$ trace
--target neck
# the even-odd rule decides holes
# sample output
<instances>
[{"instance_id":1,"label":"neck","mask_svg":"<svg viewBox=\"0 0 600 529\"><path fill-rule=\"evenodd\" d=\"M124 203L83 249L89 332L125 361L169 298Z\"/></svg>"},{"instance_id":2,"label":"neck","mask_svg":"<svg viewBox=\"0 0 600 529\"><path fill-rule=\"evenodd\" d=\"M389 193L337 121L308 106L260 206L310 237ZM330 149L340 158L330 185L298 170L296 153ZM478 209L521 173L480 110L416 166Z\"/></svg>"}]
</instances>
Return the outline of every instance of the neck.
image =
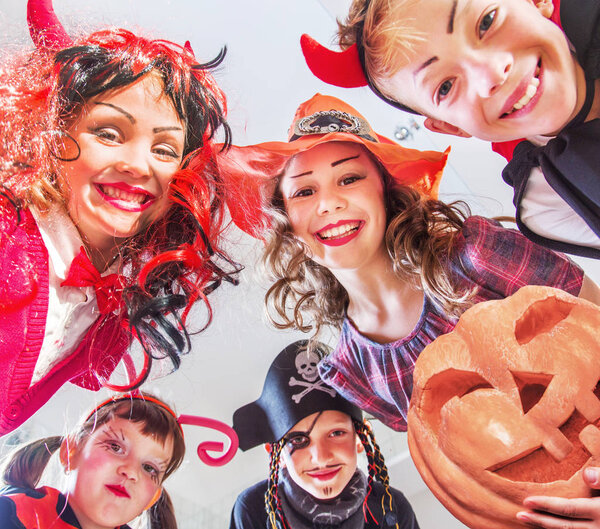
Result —
<instances>
[{"instance_id":1,"label":"neck","mask_svg":"<svg viewBox=\"0 0 600 529\"><path fill-rule=\"evenodd\" d=\"M410 334L416 325L421 315L423 303L423 292L419 287L400 278L394 273L391 260L387 253L366 269L346 270L330 270L347 291L349 299L347 314L359 331L370 339L383 343L395 341Z\"/></svg>"}]
</instances>

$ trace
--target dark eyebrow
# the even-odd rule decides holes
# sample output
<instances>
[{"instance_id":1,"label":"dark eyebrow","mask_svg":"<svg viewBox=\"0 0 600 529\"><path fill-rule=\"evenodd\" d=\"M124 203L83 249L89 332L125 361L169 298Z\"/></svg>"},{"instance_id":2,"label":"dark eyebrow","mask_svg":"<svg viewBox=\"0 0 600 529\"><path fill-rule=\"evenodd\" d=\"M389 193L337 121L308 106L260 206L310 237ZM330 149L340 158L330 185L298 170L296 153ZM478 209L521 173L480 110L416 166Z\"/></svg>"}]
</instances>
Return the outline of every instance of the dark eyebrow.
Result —
<instances>
[{"instance_id":1,"label":"dark eyebrow","mask_svg":"<svg viewBox=\"0 0 600 529\"><path fill-rule=\"evenodd\" d=\"M359 157L360 155L361 154L357 154L357 155L349 157L339 160L335 161L331 163L331 167L335 167L347 161L355 159Z\"/></svg>"},{"instance_id":2,"label":"dark eyebrow","mask_svg":"<svg viewBox=\"0 0 600 529\"><path fill-rule=\"evenodd\" d=\"M179 131L183 130L182 127L176 126L166 126L164 127L158 127L153 129L154 134L155 133L159 133L165 131Z\"/></svg>"},{"instance_id":3,"label":"dark eyebrow","mask_svg":"<svg viewBox=\"0 0 600 529\"><path fill-rule=\"evenodd\" d=\"M296 178L307 175L312 174L312 171L309 171L295 175L289 176L289 178Z\"/></svg>"},{"instance_id":4,"label":"dark eyebrow","mask_svg":"<svg viewBox=\"0 0 600 529\"><path fill-rule=\"evenodd\" d=\"M135 118L129 113L123 109L122 108L110 103L104 102L95 102L96 105L104 105L112 108L123 114L132 124L135 124L136 122Z\"/></svg>"},{"instance_id":5,"label":"dark eyebrow","mask_svg":"<svg viewBox=\"0 0 600 529\"><path fill-rule=\"evenodd\" d=\"M432 57L426 61L414 71L413 76L414 77L422 70L426 68L431 64L439 60L437 56L433 56L435 57Z\"/></svg>"},{"instance_id":6,"label":"dark eyebrow","mask_svg":"<svg viewBox=\"0 0 600 529\"><path fill-rule=\"evenodd\" d=\"M456 12L457 4L457 0L453 0L453 2L450 14L447 28L447 32L448 34L452 34L453 33L454 25L454 20Z\"/></svg>"}]
</instances>

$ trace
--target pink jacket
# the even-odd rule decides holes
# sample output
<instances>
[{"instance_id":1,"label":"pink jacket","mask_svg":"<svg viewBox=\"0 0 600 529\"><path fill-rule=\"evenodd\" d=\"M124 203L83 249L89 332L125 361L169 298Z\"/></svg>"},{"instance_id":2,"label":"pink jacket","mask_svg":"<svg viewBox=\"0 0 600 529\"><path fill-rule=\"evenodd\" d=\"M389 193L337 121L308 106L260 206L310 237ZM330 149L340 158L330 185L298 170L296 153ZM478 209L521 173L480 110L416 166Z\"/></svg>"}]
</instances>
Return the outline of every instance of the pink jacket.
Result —
<instances>
[{"instance_id":1,"label":"pink jacket","mask_svg":"<svg viewBox=\"0 0 600 529\"><path fill-rule=\"evenodd\" d=\"M0 204L0 320L0 435L4 435L18 427L46 403L67 380L84 388L96 391L101 387L100 379L110 375L125 352L130 342L129 334L124 327L122 317L114 314L98 318L73 353L55 366L40 380L31 386L31 380L44 338L48 304L48 254L35 220L28 210L21 210L19 223L14 207L3 200Z\"/></svg>"}]
</instances>

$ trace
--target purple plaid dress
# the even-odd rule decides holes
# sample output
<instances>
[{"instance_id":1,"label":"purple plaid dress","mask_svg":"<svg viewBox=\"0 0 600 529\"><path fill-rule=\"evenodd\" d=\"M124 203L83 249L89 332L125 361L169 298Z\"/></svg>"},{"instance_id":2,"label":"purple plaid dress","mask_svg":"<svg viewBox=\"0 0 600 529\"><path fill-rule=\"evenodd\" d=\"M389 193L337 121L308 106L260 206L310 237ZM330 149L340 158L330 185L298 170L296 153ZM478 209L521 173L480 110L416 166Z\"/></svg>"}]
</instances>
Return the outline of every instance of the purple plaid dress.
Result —
<instances>
[{"instance_id":1,"label":"purple plaid dress","mask_svg":"<svg viewBox=\"0 0 600 529\"><path fill-rule=\"evenodd\" d=\"M336 349L319 365L322 378L346 398L396 431L406 431L409 402L411 394L414 365L420 352L440 335L450 332L458 320L447 315L426 295L420 320L411 334L394 342L382 344L373 341L362 335L346 317ZM524 285L546 285L562 289L577 296L583 280L583 271L565 256L535 244L516 230L503 228L498 222L483 217L473 216L466 220L449 260L449 265L463 287L478 287L474 300L478 302L510 296Z\"/></svg>"}]
</instances>

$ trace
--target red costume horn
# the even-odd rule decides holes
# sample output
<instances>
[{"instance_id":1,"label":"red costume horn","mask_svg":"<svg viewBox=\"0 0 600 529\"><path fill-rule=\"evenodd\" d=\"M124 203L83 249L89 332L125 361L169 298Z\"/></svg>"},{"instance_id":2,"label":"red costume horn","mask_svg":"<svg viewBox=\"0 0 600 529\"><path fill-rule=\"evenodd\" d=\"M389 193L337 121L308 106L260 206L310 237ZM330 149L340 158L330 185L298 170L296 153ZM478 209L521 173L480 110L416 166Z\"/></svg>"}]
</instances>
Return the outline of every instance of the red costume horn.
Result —
<instances>
[{"instance_id":1,"label":"red costume horn","mask_svg":"<svg viewBox=\"0 0 600 529\"><path fill-rule=\"evenodd\" d=\"M57 49L71 46L73 42L56 16L52 4L52 0L28 0L27 11L27 18L30 34L34 43L38 48Z\"/></svg>"},{"instance_id":2,"label":"red costume horn","mask_svg":"<svg viewBox=\"0 0 600 529\"><path fill-rule=\"evenodd\" d=\"M356 44L355 44L340 52L333 51L323 46L307 34L303 34L300 41L301 47L307 64L312 73L317 77L326 83L345 88L352 88L365 86L369 85L361 64Z\"/></svg>"}]
</instances>

